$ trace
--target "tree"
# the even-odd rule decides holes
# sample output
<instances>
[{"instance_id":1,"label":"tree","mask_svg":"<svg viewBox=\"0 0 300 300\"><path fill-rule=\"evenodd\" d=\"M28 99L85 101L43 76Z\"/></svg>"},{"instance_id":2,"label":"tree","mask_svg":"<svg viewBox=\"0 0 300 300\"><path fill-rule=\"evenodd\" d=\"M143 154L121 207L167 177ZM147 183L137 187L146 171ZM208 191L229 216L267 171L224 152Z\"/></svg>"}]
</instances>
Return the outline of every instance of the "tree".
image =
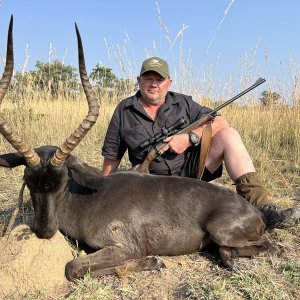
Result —
<instances>
[{"instance_id":1,"label":"tree","mask_svg":"<svg viewBox=\"0 0 300 300\"><path fill-rule=\"evenodd\" d=\"M118 81L116 76L112 71L112 69L108 68L102 66L98 63L92 70L90 77L100 88L108 88L112 89Z\"/></svg>"},{"instance_id":2,"label":"tree","mask_svg":"<svg viewBox=\"0 0 300 300\"><path fill-rule=\"evenodd\" d=\"M43 89L48 89L52 95L58 95L58 91L66 92L77 88L78 84L78 80L77 69L71 66L68 66L58 60L55 60L51 63L44 63L40 61L36 61L36 70L23 73L17 71L14 77L15 84L20 85L27 86L30 84L36 88Z\"/></svg>"},{"instance_id":3,"label":"tree","mask_svg":"<svg viewBox=\"0 0 300 300\"><path fill-rule=\"evenodd\" d=\"M281 98L280 94L279 94L275 92L269 91L264 91L261 93L261 97L259 98L261 102L264 107L271 107L278 104L279 99Z\"/></svg>"},{"instance_id":4,"label":"tree","mask_svg":"<svg viewBox=\"0 0 300 300\"><path fill-rule=\"evenodd\" d=\"M132 79L127 79L121 78L116 80L113 92L115 98L119 99L126 98L130 95L135 91L138 90L138 83L136 82Z\"/></svg>"}]
</instances>

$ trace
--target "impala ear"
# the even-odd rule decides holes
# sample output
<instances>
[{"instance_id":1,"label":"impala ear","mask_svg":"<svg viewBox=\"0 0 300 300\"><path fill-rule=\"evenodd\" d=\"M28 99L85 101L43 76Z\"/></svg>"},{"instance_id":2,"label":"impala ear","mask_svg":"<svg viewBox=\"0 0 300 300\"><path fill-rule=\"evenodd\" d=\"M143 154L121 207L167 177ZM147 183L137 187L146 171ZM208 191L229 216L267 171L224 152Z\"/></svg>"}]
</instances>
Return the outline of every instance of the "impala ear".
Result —
<instances>
[{"instance_id":1,"label":"impala ear","mask_svg":"<svg viewBox=\"0 0 300 300\"><path fill-rule=\"evenodd\" d=\"M92 167L82 161L76 157L70 154L66 160L66 162L65 163L68 168L73 170L78 173L84 173L85 175L85 177L90 176L101 176L102 174L102 173L99 168Z\"/></svg>"},{"instance_id":2,"label":"impala ear","mask_svg":"<svg viewBox=\"0 0 300 300\"><path fill-rule=\"evenodd\" d=\"M22 165L26 165L26 163L25 159L21 154L17 153L10 153L6 154L0 155L0 167L11 168L13 168Z\"/></svg>"}]
</instances>

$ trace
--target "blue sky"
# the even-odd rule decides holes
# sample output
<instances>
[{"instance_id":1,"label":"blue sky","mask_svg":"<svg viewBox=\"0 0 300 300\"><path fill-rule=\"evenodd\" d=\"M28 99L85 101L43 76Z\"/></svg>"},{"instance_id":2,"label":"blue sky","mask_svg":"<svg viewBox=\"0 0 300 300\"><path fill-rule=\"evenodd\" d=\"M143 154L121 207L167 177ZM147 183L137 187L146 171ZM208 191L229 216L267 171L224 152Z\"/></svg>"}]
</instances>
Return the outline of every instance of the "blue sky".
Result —
<instances>
[{"instance_id":1,"label":"blue sky","mask_svg":"<svg viewBox=\"0 0 300 300\"><path fill-rule=\"evenodd\" d=\"M300 2L295 0L263 0L228 0L202 1L198 0L174 1L124 1L54 0L50 1L32 0L23 1L17 0L2 0L0 9L0 58L5 57L6 35L10 15L14 14L14 31L15 63L16 69L21 69L24 64L32 70L37 60L45 62L56 58L77 67L77 54L74 21L79 26L83 41L88 72L99 62L104 66L112 68L114 73L121 77L136 77L141 63L148 55L157 55L169 60L172 76L176 76L181 55L196 78L206 68L215 81L231 78L238 79L244 73L250 72L253 77L265 77L270 82L275 80L290 81L291 72L299 72L300 50L299 26ZM185 28L183 38L176 38L178 33ZM122 62L124 66L124 70L119 66ZM50 43L52 52L49 57Z\"/></svg>"}]
</instances>

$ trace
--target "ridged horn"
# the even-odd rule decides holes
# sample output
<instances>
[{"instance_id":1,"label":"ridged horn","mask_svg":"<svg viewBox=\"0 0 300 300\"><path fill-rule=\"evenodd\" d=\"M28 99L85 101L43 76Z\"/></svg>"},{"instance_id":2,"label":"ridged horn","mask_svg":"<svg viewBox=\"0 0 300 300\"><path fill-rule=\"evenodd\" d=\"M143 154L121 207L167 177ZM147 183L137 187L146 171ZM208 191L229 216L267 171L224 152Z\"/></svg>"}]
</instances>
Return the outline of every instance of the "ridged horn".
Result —
<instances>
[{"instance_id":1,"label":"ridged horn","mask_svg":"<svg viewBox=\"0 0 300 300\"><path fill-rule=\"evenodd\" d=\"M85 63L82 42L80 34L76 22L75 27L76 31L78 46L78 50L79 70L81 81L85 94L88 104L88 114L79 126L66 140L57 150L51 160L50 164L56 167L61 167L68 156L75 148L80 142L83 138L96 122L99 114L99 107L98 100L93 90L88 78Z\"/></svg>"},{"instance_id":2,"label":"ridged horn","mask_svg":"<svg viewBox=\"0 0 300 300\"><path fill-rule=\"evenodd\" d=\"M0 116L0 132L4 137L19 153L23 155L28 165L32 167L36 166L40 164L40 159L36 152L32 149L30 145L23 141L21 137L14 133L3 117ZM9 86L12 77L14 64L13 43L13 16L11 16L8 32L6 62L4 72L0 81L0 106Z\"/></svg>"}]
</instances>

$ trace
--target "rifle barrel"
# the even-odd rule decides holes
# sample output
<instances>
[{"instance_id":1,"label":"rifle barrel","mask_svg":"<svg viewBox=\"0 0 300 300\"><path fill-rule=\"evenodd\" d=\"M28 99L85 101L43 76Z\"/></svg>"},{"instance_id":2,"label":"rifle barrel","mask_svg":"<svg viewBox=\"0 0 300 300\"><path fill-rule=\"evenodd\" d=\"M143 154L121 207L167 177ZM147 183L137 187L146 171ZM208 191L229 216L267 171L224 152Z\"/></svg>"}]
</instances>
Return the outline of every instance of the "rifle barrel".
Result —
<instances>
[{"instance_id":1,"label":"rifle barrel","mask_svg":"<svg viewBox=\"0 0 300 300\"><path fill-rule=\"evenodd\" d=\"M265 79L261 78L259 78L253 85L248 88L232 98L228 100L213 110L209 113L205 115L198 120L179 131L177 134L186 133L187 133L199 127L213 119L218 111L220 110L231 103L247 93L258 86L266 81Z\"/></svg>"},{"instance_id":2,"label":"rifle barrel","mask_svg":"<svg viewBox=\"0 0 300 300\"><path fill-rule=\"evenodd\" d=\"M223 108L234 101L247 93L258 86L266 81L267 80L263 78L259 78L253 85L248 88L232 98L228 100L213 110L210 114L214 114L215 113L219 110Z\"/></svg>"}]
</instances>

